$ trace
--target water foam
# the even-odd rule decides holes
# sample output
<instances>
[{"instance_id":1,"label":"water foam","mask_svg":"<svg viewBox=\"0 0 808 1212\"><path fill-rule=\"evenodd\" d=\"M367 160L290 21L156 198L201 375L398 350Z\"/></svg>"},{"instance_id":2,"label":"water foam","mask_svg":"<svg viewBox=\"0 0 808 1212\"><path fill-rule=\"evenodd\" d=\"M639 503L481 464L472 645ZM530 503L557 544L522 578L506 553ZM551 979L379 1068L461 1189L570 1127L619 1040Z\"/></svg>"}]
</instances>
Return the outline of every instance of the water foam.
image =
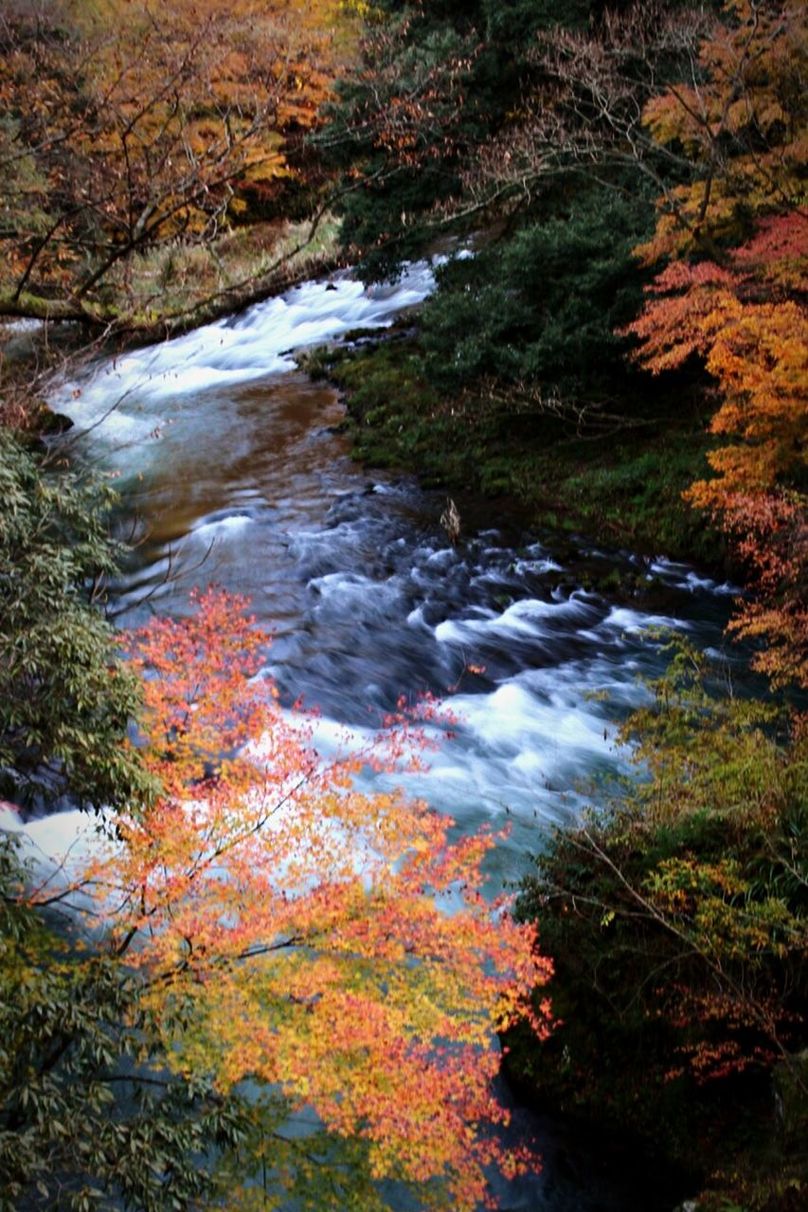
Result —
<instances>
[{"instance_id":1,"label":"water foam","mask_svg":"<svg viewBox=\"0 0 808 1212\"><path fill-rule=\"evenodd\" d=\"M254 306L238 316L210 323L188 334L101 363L83 383L66 383L53 399L54 408L67 414L83 431L98 426L113 443L144 439L159 426L167 423L183 403L183 398L295 369L293 350L338 338L354 328L381 328L389 326L401 310L421 302L435 287L431 265L421 262L409 266L393 286L368 288L344 273L332 279L310 282Z\"/></svg>"}]
</instances>

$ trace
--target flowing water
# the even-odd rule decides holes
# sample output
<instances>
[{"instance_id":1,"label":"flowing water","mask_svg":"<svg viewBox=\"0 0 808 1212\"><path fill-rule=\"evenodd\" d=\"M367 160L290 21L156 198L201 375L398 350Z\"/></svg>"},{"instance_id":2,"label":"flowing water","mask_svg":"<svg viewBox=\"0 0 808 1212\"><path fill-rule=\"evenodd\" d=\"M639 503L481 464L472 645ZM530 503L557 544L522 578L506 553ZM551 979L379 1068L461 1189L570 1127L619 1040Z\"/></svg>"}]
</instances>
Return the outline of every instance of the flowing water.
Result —
<instances>
[{"instance_id":1,"label":"flowing water","mask_svg":"<svg viewBox=\"0 0 808 1212\"><path fill-rule=\"evenodd\" d=\"M399 698L429 691L448 698L459 722L412 788L455 817L463 832L485 823L512 827L489 867L494 891L524 875L551 822L568 820L586 798L581 782L613 772L623 759L614 750L614 732L625 712L647 693L637 679L662 668L659 641L648 635L654 625L677 628L703 647L719 646L731 589L700 577L685 565L593 549L580 539L527 536L492 503L458 501L465 529L453 547L438 522L446 498L421 490L413 480L363 470L352 461L338 427L343 409L331 388L313 384L298 371L290 351L340 337L354 329L383 327L431 291L432 271L421 263L394 286L365 290L347 275L309 284L174 341L105 363L53 402L75 420L79 456L116 470L125 507L121 531L137 534L138 547L113 596L120 623L136 624L150 611L182 612L191 586L216 582L250 596L257 616L275 635L269 667L284 695L320 709L323 739L337 722L363 735ZM632 1195L594 1179L591 1159L543 1123L545 1172L501 1193L501 1207L553 1211L665 1207L658 1193ZM648 580L649 597L627 604L583 587L616 566ZM59 833L53 818L36 826L41 835ZM518 1130L528 1134L537 1126L522 1114Z\"/></svg>"}]
</instances>

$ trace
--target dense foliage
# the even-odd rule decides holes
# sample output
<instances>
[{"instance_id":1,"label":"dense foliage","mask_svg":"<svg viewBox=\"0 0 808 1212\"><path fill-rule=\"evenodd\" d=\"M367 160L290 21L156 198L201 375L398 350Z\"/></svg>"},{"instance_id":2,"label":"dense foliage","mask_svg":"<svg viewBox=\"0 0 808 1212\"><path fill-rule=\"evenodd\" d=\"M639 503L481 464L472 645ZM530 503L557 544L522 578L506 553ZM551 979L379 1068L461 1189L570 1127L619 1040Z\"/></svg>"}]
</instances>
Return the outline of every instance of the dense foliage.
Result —
<instances>
[{"instance_id":1,"label":"dense foliage","mask_svg":"<svg viewBox=\"0 0 808 1212\"><path fill-rule=\"evenodd\" d=\"M628 342L616 334L638 312L642 286L630 253L647 223L647 203L607 191L593 190L576 195L565 210L546 220L523 224L509 239L489 243L473 258L451 261L439 275L439 293L422 310L420 322L425 375L440 389L453 392L487 379L496 381L499 391L527 394L538 385L568 401L603 400L629 390L630 373L623 358Z\"/></svg>"},{"instance_id":2,"label":"dense foliage","mask_svg":"<svg viewBox=\"0 0 808 1212\"><path fill-rule=\"evenodd\" d=\"M198 309L215 292L237 307L249 282L257 290L274 261L263 262L254 247L251 262L225 266L219 254L220 277L205 290L176 302L165 297L174 261L198 248L197 275L208 251L246 220L304 218L318 209L321 174L300 160L302 134L313 125L334 71L350 54L349 27L336 0L301 6L293 0L190 3L178 0L156 13L149 4L60 0L43 7L12 0L0 18L0 315L77 320L90 327L142 327Z\"/></svg>"},{"instance_id":3,"label":"dense foliage","mask_svg":"<svg viewBox=\"0 0 808 1212\"><path fill-rule=\"evenodd\" d=\"M804 734L788 737L788 724L770 707L728 697L703 660L684 647L655 688L655 703L631 717L622 738L633 743L639 778L594 810L580 826L556 832L520 896L521 914L541 921L543 943L558 960L550 990L562 1025L541 1052L514 1038L513 1072L558 1099L570 1112L610 1112L716 1186L733 1185L752 1208L798 1209L805 1159L797 1143L805 1129L808 1083L804 1049L808 1038L808 987L804 960L808 944L808 772ZM778 1126L767 1073L775 1074L783 1121Z\"/></svg>"},{"instance_id":4,"label":"dense foliage","mask_svg":"<svg viewBox=\"0 0 808 1212\"><path fill-rule=\"evenodd\" d=\"M343 216L342 239L360 255L365 273L375 278L395 271L403 259L423 250L430 239L443 231L463 231L492 213L493 204L509 201L515 193L508 181L480 188L479 163L488 146L518 130L528 97L545 75L536 53L538 35L561 23L577 29L605 7L596 0L570 0L560 4L547 0L476 0L472 3L405 3L400 0L382 0L368 7L360 70L336 85L337 100L326 108L328 125L317 141L343 169L351 186L340 203Z\"/></svg>"},{"instance_id":5,"label":"dense foliage","mask_svg":"<svg viewBox=\"0 0 808 1212\"><path fill-rule=\"evenodd\" d=\"M43 456L21 445L8 431L0 429L0 770L2 794L29 805L53 800L68 790L85 804L124 804L147 796L150 784L127 740L127 726L139 708L138 682L118 659L114 632L92 600L103 598L105 577L115 568L116 550L108 531L111 496L107 485L89 483L78 474L43 465Z\"/></svg>"},{"instance_id":6,"label":"dense foliage","mask_svg":"<svg viewBox=\"0 0 808 1212\"><path fill-rule=\"evenodd\" d=\"M637 356L656 374L676 368L693 356L701 359L716 385L720 399L709 428L725 442L710 455L713 477L693 484L690 500L711 512L732 539L751 575L755 592L733 625L742 635L763 637L766 649L755 661L775 682L808 685L808 605L805 598L808 436L808 321L805 304L808 220L803 209L808 108L805 85L808 74L808 22L804 10L776 4L759 5L737 0L699 43L696 80L660 93L646 107L643 119L657 145L681 147L689 165L688 179L659 198L655 238L638 250L649 264L668 260L651 285L644 313L630 328L645 343Z\"/></svg>"},{"instance_id":7,"label":"dense foliage","mask_svg":"<svg viewBox=\"0 0 808 1212\"><path fill-rule=\"evenodd\" d=\"M10 839L0 838L0 1161L0 1208L7 1212L29 1209L68 1209L80 1212L121 1199L127 1206L153 1210L188 1206L212 1186L209 1163L215 1151L235 1145L248 1128L237 1101L221 1099L202 1078L166 1080L165 1063L150 1016L140 1006L141 988L113 957L93 956L73 949L61 929L48 928L39 911L18 900L26 873Z\"/></svg>"}]
</instances>

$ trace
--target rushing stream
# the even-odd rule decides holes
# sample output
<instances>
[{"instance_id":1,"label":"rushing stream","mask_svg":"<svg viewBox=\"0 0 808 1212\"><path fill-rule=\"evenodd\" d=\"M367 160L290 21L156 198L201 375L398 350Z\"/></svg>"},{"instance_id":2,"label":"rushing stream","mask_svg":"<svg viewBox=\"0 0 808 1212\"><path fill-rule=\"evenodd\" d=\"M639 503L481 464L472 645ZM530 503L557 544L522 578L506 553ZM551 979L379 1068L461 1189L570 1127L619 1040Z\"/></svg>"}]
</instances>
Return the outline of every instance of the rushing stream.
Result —
<instances>
[{"instance_id":1,"label":"rushing stream","mask_svg":"<svg viewBox=\"0 0 808 1212\"><path fill-rule=\"evenodd\" d=\"M121 623L135 624L149 611L182 612L190 586L214 581L251 596L257 617L275 634L269 665L284 694L321 710L324 735L336 721L363 732L402 695L428 690L449 698L459 723L414 788L469 831L482 823L511 824L510 838L498 851L490 872L496 888L523 875L549 824L576 812L584 798L581 781L615 769L614 730L622 715L645 694L637 679L662 667L658 644L646 632L654 624L680 628L703 647L719 645L730 592L681 565L592 550L581 540L526 537L491 504L458 501L465 525L459 544L452 548L438 521L446 499L399 478L364 471L350 460L345 440L336 430L343 411L332 389L313 384L297 370L289 351L339 337L358 328L383 327L432 289L431 270L418 264L396 286L366 291L348 276L304 286L177 340L107 362L53 403L75 420L79 456L117 470L126 513L120 526L140 541L114 596ZM522 1116L517 1130L542 1136L546 1160L543 1175L502 1192L502 1207L554 1212L665 1207L660 1195L634 1194L603 1184L578 1146ZM649 601L630 606L584 588L614 566L648 578Z\"/></svg>"}]
</instances>

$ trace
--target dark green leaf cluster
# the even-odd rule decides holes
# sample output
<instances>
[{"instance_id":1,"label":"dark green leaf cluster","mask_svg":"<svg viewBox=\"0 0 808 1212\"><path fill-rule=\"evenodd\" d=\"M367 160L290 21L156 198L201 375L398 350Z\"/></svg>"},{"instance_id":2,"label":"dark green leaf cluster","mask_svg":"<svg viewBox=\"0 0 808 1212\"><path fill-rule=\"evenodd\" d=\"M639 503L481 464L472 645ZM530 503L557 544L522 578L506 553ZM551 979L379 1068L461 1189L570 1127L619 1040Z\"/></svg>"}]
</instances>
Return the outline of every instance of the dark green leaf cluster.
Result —
<instances>
[{"instance_id":1,"label":"dark green leaf cluster","mask_svg":"<svg viewBox=\"0 0 808 1212\"><path fill-rule=\"evenodd\" d=\"M754 1125L757 1144L745 1167L758 1170L760 1207L786 1209L793 1204L775 1202L773 1173L798 1171L804 1160L791 1146L808 1118L808 1075L800 1056L808 1041L808 763L804 735L789 735L771 707L707 692L704 661L686 647L678 652L669 674L655 685L655 703L632 717L625 732L646 775L579 827L557 831L522 890L518 912L541 923L543 945L557 960L550 994L562 1024L542 1053L515 1037L512 1063L520 1078L572 1110L603 1114L654 1139L660 1149L706 1172L717 1160L726 1165ZM789 1124L773 1125L771 1075L792 1089Z\"/></svg>"},{"instance_id":2,"label":"dark green leaf cluster","mask_svg":"<svg viewBox=\"0 0 808 1212\"><path fill-rule=\"evenodd\" d=\"M493 377L505 384L536 381L572 398L604 396L626 389L630 375L623 358L627 342L615 333L635 316L642 299L642 279L630 251L647 229L649 213L647 203L608 191L591 190L578 196L564 213L520 227L509 239L490 243L474 258L450 262L439 276L439 290L423 309L421 338L426 373L438 387L448 390L469 386L481 378Z\"/></svg>"},{"instance_id":3,"label":"dark green leaf cluster","mask_svg":"<svg viewBox=\"0 0 808 1212\"><path fill-rule=\"evenodd\" d=\"M452 261L438 273L438 288L420 315L418 375L452 405L461 393L464 411L500 409L504 424L517 415L520 434L539 435L541 443L599 436L649 422L661 409L650 405L640 375L626 357L630 341L619 334L640 311L647 276L631 253L653 231L655 185L624 147L593 169L588 140L611 142L614 133L599 131L604 119L572 94L553 56L572 53L556 31L608 28L604 5L592 0L568 3L480 0L471 4L375 4L359 73L341 84L319 140L343 170L342 233L367 278L395 276L404 260L435 249L438 235L468 236L476 246L474 258ZM635 113L641 109L648 79L668 70L662 61L640 66L628 62L625 104ZM666 415L671 401L658 401Z\"/></svg>"},{"instance_id":4,"label":"dark green leaf cluster","mask_svg":"<svg viewBox=\"0 0 808 1212\"><path fill-rule=\"evenodd\" d=\"M139 697L136 679L117 660L114 633L93 602L105 577L113 571L118 552L109 537L108 524L112 495L108 486L88 481L75 472L48 469L41 456L23 447L8 431L0 430L0 768L6 796L19 802L51 800L67 791L86 804L137 802L150 789L134 750L125 744L129 722L137 712Z\"/></svg>"},{"instance_id":5,"label":"dark green leaf cluster","mask_svg":"<svg viewBox=\"0 0 808 1212\"><path fill-rule=\"evenodd\" d=\"M245 1114L237 1099L221 1100L201 1079L197 1084L169 1074L148 1016L139 1008L140 986L119 961L77 951L45 925L41 913L16 901L24 873L10 839L0 841L0 1041L0 1209L5 1212L39 1209L79 1212L98 1207L122 1206L158 1212L185 1208L209 1190L219 1153L235 1146L245 1131Z\"/></svg>"},{"instance_id":6,"label":"dark green leaf cluster","mask_svg":"<svg viewBox=\"0 0 808 1212\"><path fill-rule=\"evenodd\" d=\"M396 274L403 260L418 254L443 223L435 223L435 211L463 209L464 173L476 163L480 148L513 121L536 70L532 55L538 31L559 24L582 25L600 6L593 0L532 3L528 0L475 0L471 3L402 3L386 0L374 6L375 18L367 30L360 72L338 84L336 101L326 109L326 126L315 141L335 165L346 171L341 202L343 243L361 252L363 273L375 280Z\"/></svg>"}]
</instances>

